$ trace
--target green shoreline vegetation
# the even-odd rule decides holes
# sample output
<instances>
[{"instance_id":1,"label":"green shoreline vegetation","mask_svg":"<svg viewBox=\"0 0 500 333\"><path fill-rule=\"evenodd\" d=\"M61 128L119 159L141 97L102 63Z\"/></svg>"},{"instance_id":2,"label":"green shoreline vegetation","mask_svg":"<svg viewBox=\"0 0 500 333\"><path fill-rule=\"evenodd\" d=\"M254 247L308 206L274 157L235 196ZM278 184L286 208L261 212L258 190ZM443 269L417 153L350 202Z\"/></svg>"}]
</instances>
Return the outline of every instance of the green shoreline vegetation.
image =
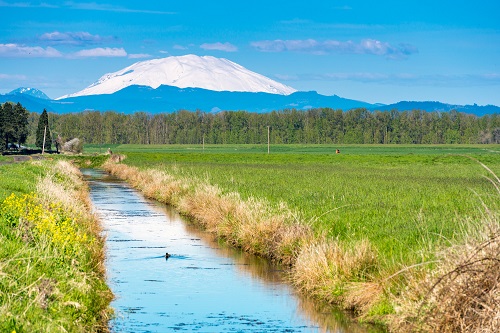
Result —
<instances>
[{"instance_id":1,"label":"green shoreline vegetation","mask_svg":"<svg viewBox=\"0 0 500 333\"><path fill-rule=\"evenodd\" d=\"M78 170L67 161L59 160L45 160L0 165L0 332L108 332L107 324L112 312L109 304L113 296L105 282L104 253L104 241L100 235L99 223L90 212L87 188Z\"/></svg>"},{"instance_id":2,"label":"green shoreline vegetation","mask_svg":"<svg viewBox=\"0 0 500 333\"><path fill-rule=\"evenodd\" d=\"M320 145L273 145L269 156L265 145L194 146L114 145L115 162L120 162L119 154L126 156L122 163L106 163L105 168L129 182L148 196L171 205L232 245L290 266L290 279L299 290L318 298L354 311L361 321L384 323L390 331L453 331L462 325L492 333L499 327L498 310L499 279L495 274L500 269L499 210L499 197L500 151L499 145L455 145L431 146L353 145L334 146Z\"/></svg>"}]
</instances>

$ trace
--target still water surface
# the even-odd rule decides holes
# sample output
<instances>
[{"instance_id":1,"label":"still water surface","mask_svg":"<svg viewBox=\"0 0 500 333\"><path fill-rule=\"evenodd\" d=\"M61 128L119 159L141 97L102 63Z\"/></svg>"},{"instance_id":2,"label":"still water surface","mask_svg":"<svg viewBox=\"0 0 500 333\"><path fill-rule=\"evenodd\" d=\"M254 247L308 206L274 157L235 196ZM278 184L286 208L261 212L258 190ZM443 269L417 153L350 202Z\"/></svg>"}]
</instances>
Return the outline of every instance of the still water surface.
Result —
<instances>
[{"instance_id":1,"label":"still water surface","mask_svg":"<svg viewBox=\"0 0 500 333\"><path fill-rule=\"evenodd\" d=\"M99 215L106 235L108 283L116 297L112 304L117 316L110 323L112 332L314 332L367 333L367 329L351 323L341 314L328 307L320 307L310 300L297 295L291 287L285 283L283 274L278 267L271 265L266 261L226 247L213 241L211 236L186 222L175 211L156 202L148 200L125 183L99 170L87 169L82 171L89 182L94 211ZM171 254L171 258L165 259L165 252Z\"/></svg>"}]
</instances>

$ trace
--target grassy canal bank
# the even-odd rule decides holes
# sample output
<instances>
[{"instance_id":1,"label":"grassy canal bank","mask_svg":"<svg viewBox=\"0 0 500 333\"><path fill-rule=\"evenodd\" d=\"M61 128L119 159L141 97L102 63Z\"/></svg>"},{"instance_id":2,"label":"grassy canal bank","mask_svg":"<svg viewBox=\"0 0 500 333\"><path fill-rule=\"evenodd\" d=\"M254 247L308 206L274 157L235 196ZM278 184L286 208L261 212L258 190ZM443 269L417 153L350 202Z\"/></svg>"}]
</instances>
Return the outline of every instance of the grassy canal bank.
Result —
<instances>
[{"instance_id":1,"label":"grassy canal bank","mask_svg":"<svg viewBox=\"0 0 500 333\"><path fill-rule=\"evenodd\" d=\"M500 325L498 300L500 280L499 199L500 149L496 146L341 146L339 155L335 153L337 147L321 146L288 146L274 146L270 155L264 146L114 146L113 152L126 155L126 159L120 163L107 163L106 169L126 180L150 197L172 205L220 238L235 246L290 266L291 281L299 290L318 298L354 311L360 320L384 323L392 331L455 331L468 326L471 331L496 332Z\"/></svg>"},{"instance_id":2,"label":"grassy canal bank","mask_svg":"<svg viewBox=\"0 0 500 333\"><path fill-rule=\"evenodd\" d=\"M112 295L105 282L103 239L100 235L99 223L90 213L87 188L80 176L79 170L66 161L52 161L45 160L0 165L0 332L108 332L107 321L112 312L109 306Z\"/></svg>"}]
</instances>

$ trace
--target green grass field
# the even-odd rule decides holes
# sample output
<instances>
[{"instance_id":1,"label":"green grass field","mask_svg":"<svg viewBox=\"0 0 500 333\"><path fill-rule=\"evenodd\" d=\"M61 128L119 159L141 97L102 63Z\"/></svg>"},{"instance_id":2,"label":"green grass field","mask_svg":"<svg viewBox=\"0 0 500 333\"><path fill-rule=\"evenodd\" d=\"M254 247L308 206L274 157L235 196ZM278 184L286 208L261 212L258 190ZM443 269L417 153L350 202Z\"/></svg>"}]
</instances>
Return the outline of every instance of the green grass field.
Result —
<instances>
[{"instance_id":1,"label":"green grass field","mask_svg":"<svg viewBox=\"0 0 500 333\"><path fill-rule=\"evenodd\" d=\"M69 199L78 202L76 189L82 189L83 183L78 184L53 161L38 161L0 165L0 332L89 332L106 331L107 319L112 313L108 306L112 296L106 284L103 267L104 254L102 241L99 236L100 229L96 221L87 213L89 207L62 204L59 200ZM57 194L49 198L50 190Z\"/></svg>"},{"instance_id":2,"label":"green grass field","mask_svg":"<svg viewBox=\"0 0 500 333\"><path fill-rule=\"evenodd\" d=\"M330 237L346 241L369 239L389 266L395 263L409 264L429 259L436 247L460 240L466 228L480 222L484 213L482 202L491 209L498 209L498 198L493 196L495 189L485 177L492 176L478 163L470 158L477 159L493 170L496 174L500 174L500 147L496 145L439 145L435 146L359 145L330 146L326 145L273 145L267 155L267 145L191 146L120 145L111 147L114 153L127 154L126 164L143 168L157 168L177 176L196 178L219 186L225 192L238 192L244 198L254 197L264 199L277 208L282 201L296 211L299 217L310 222L316 233L325 233ZM104 147L87 147L86 151L104 150ZM340 155L334 152L340 148Z\"/></svg>"}]
</instances>

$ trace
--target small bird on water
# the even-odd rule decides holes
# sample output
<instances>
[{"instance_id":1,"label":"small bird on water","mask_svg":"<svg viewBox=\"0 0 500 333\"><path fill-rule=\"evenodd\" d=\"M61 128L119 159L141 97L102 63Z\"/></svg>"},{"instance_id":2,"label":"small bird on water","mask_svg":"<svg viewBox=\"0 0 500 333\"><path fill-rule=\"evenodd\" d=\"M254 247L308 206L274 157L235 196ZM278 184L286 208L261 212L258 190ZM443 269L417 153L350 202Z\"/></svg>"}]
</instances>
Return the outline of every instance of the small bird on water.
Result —
<instances>
[{"instance_id":1,"label":"small bird on water","mask_svg":"<svg viewBox=\"0 0 500 333\"><path fill-rule=\"evenodd\" d=\"M168 259L171 255L167 252L165 255L165 259Z\"/></svg>"}]
</instances>

